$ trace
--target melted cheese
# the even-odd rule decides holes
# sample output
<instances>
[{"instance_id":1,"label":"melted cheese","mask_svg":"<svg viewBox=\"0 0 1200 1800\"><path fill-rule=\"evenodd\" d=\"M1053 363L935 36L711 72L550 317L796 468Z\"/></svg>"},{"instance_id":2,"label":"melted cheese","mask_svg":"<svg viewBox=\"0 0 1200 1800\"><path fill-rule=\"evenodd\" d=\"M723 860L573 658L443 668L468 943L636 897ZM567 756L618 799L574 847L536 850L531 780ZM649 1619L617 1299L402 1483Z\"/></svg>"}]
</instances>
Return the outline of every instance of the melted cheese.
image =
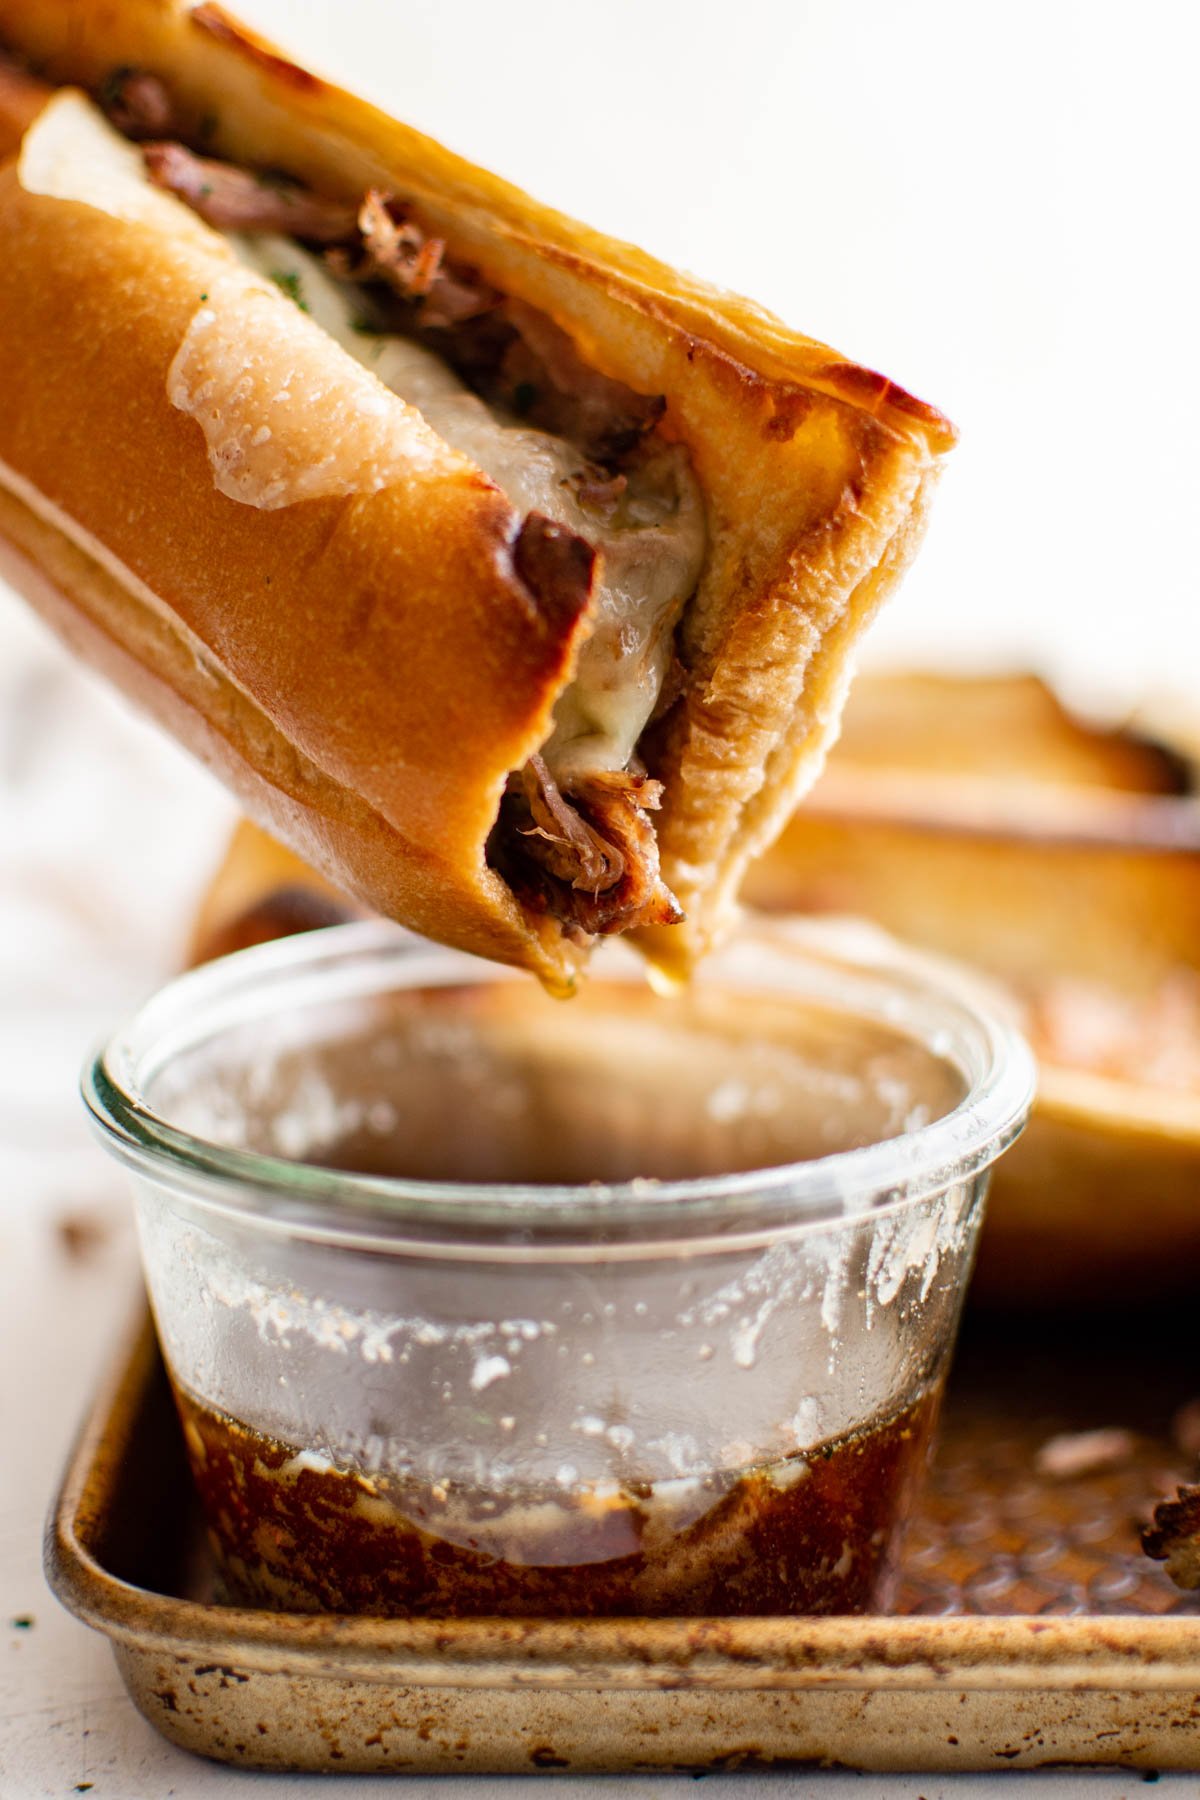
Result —
<instances>
[{"instance_id":1,"label":"melted cheese","mask_svg":"<svg viewBox=\"0 0 1200 1800\"><path fill-rule=\"evenodd\" d=\"M322 497L376 492L446 460L445 448L416 411L400 404L372 375L355 363L331 359L324 335L266 284L257 293L240 271L216 284L192 319L167 374L167 395L173 405L197 421L203 431L215 487L229 498L267 511ZM222 305L227 292L237 306Z\"/></svg>"},{"instance_id":2,"label":"melted cheese","mask_svg":"<svg viewBox=\"0 0 1200 1800\"><path fill-rule=\"evenodd\" d=\"M667 445L631 474L627 492L609 509L584 504L577 490L585 459L568 441L504 416L474 395L438 357L405 337L360 332L356 294L288 238L215 233L182 202L150 183L140 151L115 131L82 93L61 89L25 135L18 177L29 192L97 207L118 218L200 242L210 252L224 240L243 267L218 281L193 316L167 377L170 402L195 419L204 432L214 484L232 500L270 510L324 495L371 491L404 479L406 469L430 466L450 446L482 468L520 513L538 511L587 539L600 556L590 635L582 648L573 680L556 705L554 730L542 752L559 780L627 766L660 693L670 661L673 627L700 574L707 544L702 503L684 451ZM293 369L284 385L260 379L265 363L277 368L281 342ZM357 366L330 367L327 344L312 324L337 342ZM281 300L279 278L300 295L309 318ZM247 292L262 305L244 306ZM334 386L341 404L328 404Z\"/></svg>"},{"instance_id":3,"label":"melted cheese","mask_svg":"<svg viewBox=\"0 0 1200 1800\"><path fill-rule=\"evenodd\" d=\"M262 272L284 280L322 328L394 392L414 406L440 437L480 466L520 512L537 511L575 531L601 553L591 633L582 650L573 681L556 706L554 732L542 751L557 779L626 767L657 701L670 660L673 628L699 577L707 544L702 503L683 450L665 445L610 514L580 502L576 484L585 460L567 440L507 418L471 392L438 356L408 338L356 330L360 312L353 291L330 277L321 263L288 239L265 234L231 239L239 255Z\"/></svg>"}]
</instances>

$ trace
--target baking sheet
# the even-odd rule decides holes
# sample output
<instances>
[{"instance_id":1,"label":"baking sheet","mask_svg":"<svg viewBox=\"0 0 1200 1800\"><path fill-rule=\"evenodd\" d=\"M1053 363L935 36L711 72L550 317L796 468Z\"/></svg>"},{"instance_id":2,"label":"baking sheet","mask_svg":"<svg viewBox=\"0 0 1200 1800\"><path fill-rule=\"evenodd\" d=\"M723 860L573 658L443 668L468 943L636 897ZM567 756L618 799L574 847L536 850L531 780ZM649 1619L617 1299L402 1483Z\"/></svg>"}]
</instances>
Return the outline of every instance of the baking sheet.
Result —
<instances>
[{"instance_id":1,"label":"baking sheet","mask_svg":"<svg viewBox=\"0 0 1200 1800\"><path fill-rule=\"evenodd\" d=\"M1169 1436L1170 1418L1190 1395L1186 1332L1142 1319L1110 1320L1107 1329L971 1325L960 1357L927 1501L912 1531L899 1615L853 1619L505 1621L393 1621L269 1614L221 1605L155 1340L144 1318L115 1362L75 1448L48 1530L47 1571L65 1605L109 1636L134 1704L175 1744L237 1765L312 1770L506 1771L825 1766L939 1770L1094 1765L1152 1769L1200 1767L1200 1596L1182 1594L1138 1549L1137 1530L1164 1485L1188 1473L1189 1458ZM1108 1432L1105 1466L1054 1475L1044 1465L1082 1454L1079 1432Z\"/></svg>"}]
</instances>

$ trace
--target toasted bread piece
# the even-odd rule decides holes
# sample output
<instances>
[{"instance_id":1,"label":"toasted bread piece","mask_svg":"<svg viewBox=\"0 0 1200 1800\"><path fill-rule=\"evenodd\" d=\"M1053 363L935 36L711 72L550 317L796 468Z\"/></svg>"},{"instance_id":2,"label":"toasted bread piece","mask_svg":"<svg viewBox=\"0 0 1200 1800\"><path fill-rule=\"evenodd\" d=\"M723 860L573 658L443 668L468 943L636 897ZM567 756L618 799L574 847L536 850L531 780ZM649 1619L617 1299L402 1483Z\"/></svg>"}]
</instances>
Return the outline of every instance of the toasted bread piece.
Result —
<instances>
[{"instance_id":1,"label":"toasted bread piece","mask_svg":"<svg viewBox=\"0 0 1200 1800\"><path fill-rule=\"evenodd\" d=\"M191 925L184 958L190 967L259 943L345 922L363 914L360 906L247 819L238 824Z\"/></svg>"},{"instance_id":2,"label":"toasted bread piece","mask_svg":"<svg viewBox=\"0 0 1200 1800\"><path fill-rule=\"evenodd\" d=\"M870 916L901 937L978 964L1025 996L1054 980L1096 982L1136 1001L1153 995L1177 969L1200 969L1200 808L1189 754L1137 731L1079 720L1035 677L978 678L906 674L865 677L857 683L837 748L813 793L745 883L746 903L769 910L844 911Z\"/></svg>"},{"instance_id":3,"label":"toasted bread piece","mask_svg":"<svg viewBox=\"0 0 1200 1800\"><path fill-rule=\"evenodd\" d=\"M1200 1248L1200 912L1200 813L1187 738L1077 720L1036 677L965 679L921 674L866 677L856 685L838 747L815 791L747 881L746 900L770 910L852 912L874 919L902 937L974 964L1007 985L1042 1066L1037 1100L1026 1133L996 1169L974 1292L1001 1305L1121 1301L1191 1289Z\"/></svg>"},{"instance_id":4,"label":"toasted bread piece","mask_svg":"<svg viewBox=\"0 0 1200 1800\"><path fill-rule=\"evenodd\" d=\"M853 774L894 776L904 772L928 778L988 779L997 783L1097 787L1114 791L1174 795L1195 791L1194 771L1184 750L1153 734L1148 723L1140 727L1085 718L1072 711L1045 680L1032 673L964 676L935 672L897 671L859 674L842 721L831 780L849 780Z\"/></svg>"}]
</instances>

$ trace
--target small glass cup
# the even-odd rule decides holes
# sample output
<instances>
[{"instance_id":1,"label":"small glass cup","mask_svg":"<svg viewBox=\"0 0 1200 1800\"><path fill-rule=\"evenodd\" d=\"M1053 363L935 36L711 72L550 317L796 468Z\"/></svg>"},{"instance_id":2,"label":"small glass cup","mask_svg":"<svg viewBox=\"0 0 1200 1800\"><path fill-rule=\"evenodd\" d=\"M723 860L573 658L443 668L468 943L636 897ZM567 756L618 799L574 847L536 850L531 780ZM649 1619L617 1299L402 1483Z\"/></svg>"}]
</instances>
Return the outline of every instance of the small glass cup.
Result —
<instances>
[{"instance_id":1,"label":"small glass cup","mask_svg":"<svg viewBox=\"0 0 1200 1800\"><path fill-rule=\"evenodd\" d=\"M1021 1040L952 974L865 928L793 923L758 926L705 964L688 990L656 997L631 951L604 945L580 997L554 1003L530 979L375 924L350 925L247 951L173 981L118 1034L85 1073L85 1098L104 1144L132 1173L148 1288L210 1532L232 1597L284 1609L407 1615L777 1614L861 1611L886 1605L901 1526L923 1469L979 1227L989 1166L1020 1131L1032 1096L1033 1064Z\"/></svg>"}]
</instances>

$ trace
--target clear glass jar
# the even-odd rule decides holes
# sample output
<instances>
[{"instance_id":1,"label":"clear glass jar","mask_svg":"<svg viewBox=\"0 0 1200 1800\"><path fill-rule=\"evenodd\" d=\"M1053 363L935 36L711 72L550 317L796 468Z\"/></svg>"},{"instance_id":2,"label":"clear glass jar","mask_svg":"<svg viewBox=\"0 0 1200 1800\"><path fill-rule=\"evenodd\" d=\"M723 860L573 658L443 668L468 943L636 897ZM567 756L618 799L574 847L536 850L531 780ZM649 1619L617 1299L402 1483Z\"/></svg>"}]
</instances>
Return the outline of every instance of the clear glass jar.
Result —
<instances>
[{"instance_id":1,"label":"clear glass jar","mask_svg":"<svg viewBox=\"0 0 1200 1800\"><path fill-rule=\"evenodd\" d=\"M148 1288L201 1496L232 1594L264 1605L391 1614L708 1614L855 1611L885 1604L899 1528L922 1470L977 1236L989 1166L1020 1130L1032 1096L1033 1065L1020 1039L946 971L861 928L762 925L708 962L686 991L655 996L632 953L606 945L580 997L555 1003L526 978L376 924L345 926L245 952L174 981L114 1038L85 1075L85 1097L105 1145L132 1171Z\"/></svg>"}]
</instances>

